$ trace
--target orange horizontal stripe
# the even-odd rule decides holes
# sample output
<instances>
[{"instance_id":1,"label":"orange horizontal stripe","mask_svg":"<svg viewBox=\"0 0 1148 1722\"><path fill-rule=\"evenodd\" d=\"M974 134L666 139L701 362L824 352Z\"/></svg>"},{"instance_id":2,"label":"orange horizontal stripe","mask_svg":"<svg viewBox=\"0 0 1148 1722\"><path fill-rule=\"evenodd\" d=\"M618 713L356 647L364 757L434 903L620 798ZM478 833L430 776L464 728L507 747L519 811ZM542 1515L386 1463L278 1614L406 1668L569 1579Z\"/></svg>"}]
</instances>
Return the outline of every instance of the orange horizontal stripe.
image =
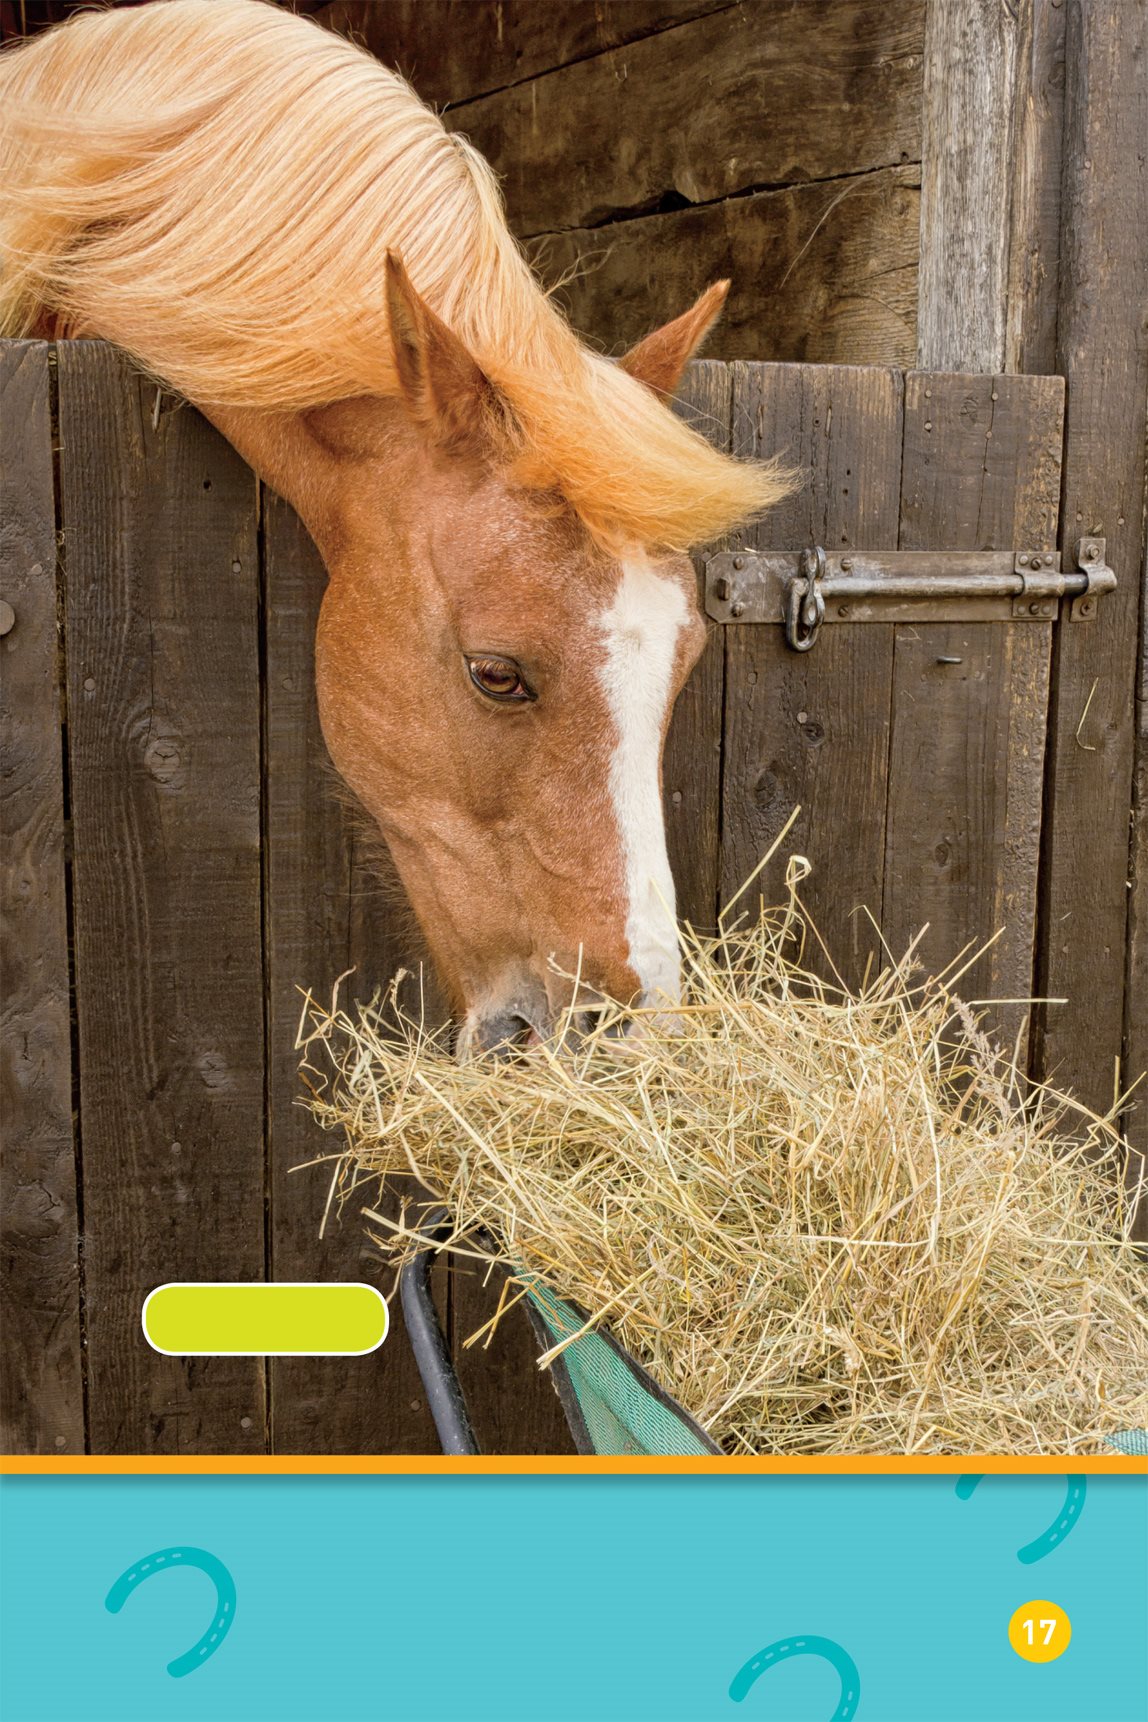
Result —
<instances>
[{"instance_id":1,"label":"orange horizontal stripe","mask_svg":"<svg viewBox=\"0 0 1148 1722\"><path fill-rule=\"evenodd\" d=\"M0 1475L94 1475L117 1474L160 1475L646 1475L779 1475L956 1474L979 1473L1027 1474L1148 1475L1148 1459L1124 1456L1039 1456L1026 1458L989 1454L951 1456L777 1457L621 1457L599 1456L514 1457L245 1455L167 1456L148 1455L40 1456L0 1455Z\"/></svg>"}]
</instances>

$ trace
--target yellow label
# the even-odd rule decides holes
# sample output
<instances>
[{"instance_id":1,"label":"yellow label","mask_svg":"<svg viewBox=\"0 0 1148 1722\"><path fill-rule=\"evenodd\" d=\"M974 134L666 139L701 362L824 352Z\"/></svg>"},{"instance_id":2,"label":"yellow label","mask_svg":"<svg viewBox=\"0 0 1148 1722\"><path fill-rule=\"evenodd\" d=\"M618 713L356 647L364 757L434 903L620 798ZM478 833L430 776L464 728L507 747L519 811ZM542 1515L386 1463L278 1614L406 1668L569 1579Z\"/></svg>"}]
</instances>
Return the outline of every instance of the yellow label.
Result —
<instances>
[{"instance_id":1,"label":"yellow label","mask_svg":"<svg viewBox=\"0 0 1148 1722\"><path fill-rule=\"evenodd\" d=\"M1026 1603L1016 1610L1009 1623L1008 1634L1010 1644L1019 1656L1030 1662L1044 1663L1056 1660L1067 1648L1071 1638L1071 1624L1067 1615L1058 1605L1047 1600L1035 1600Z\"/></svg>"},{"instance_id":2,"label":"yellow label","mask_svg":"<svg viewBox=\"0 0 1148 1722\"><path fill-rule=\"evenodd\" d=\"M370 1285L354 1282L172 1282L153 1289L143 1305L142 1319L145 1338L156 1351L169 1355L364 1355L382 1344L388 1329L388 1307L381 1293Z\"/></svg>"}]
</instances>

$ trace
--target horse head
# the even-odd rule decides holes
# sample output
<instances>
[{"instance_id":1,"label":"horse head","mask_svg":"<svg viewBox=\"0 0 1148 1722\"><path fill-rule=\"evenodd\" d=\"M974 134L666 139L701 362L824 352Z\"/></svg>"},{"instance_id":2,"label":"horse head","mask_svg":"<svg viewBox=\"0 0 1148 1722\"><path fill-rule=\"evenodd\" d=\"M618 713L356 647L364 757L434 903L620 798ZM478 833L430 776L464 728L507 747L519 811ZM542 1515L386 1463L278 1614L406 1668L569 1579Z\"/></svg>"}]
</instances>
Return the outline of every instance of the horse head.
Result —
<instances>
[{"instance_id":1,"label":"horse head","mask_svg":"<svg viewBox=\"0 0 1148 1722\"><path fill-rule=\"evenodd\" d=\"M317 691L324 736L334 764L381 830L460 1022L459 1053L545 1039L563 1018L584 1029L604 997L643 1007L679 999L679 954L661 798L661 756L674 701L705 644L690 558L641 543L604 546L556 489L521 482L506 401L461 340L416 292L397 257L386 264L389 322L400 389L396 397L351 399L283 420L263 414L256 436L241 415L213 415L258 469L297 507L316 538L329 572L316 646ZM648 337L619 362L633 377L666 396L721 308L723 282L684 316Z\"/></svg>"}]
</instances>

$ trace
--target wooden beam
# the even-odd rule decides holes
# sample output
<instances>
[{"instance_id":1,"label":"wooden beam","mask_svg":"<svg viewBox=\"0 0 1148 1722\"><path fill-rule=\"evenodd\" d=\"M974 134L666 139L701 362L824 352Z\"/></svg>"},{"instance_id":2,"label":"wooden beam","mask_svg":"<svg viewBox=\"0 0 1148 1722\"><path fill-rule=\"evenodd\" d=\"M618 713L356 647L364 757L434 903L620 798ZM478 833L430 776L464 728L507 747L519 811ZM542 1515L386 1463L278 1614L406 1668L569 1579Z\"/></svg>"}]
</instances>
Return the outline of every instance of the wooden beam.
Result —
<instances>
[{"instance_id":1,"label":"wooden beam","mask_svg":"<svg viewBox=\"0 0 1148 1722\"><path fill-rule=\"evenodd\" d=\"M1059 282L1059 255L1065 62L1065 11L1061 0L1035 0L1019 9L1013 174L1008 271L1004 371L1048 375L1056 370L1056 336Z\"/></svg>"},{"instance_id":2,"label":"wooden beam","mask_svg":"<svg viewBox=\"0 0 1148 1722\"><path fill-rule=\"evenodd\" d=\"M916 349L917 268L919 239L919 169L907 166L749 196L561 235L544 241L535 254L538 271L551 283L569 276L559 295L577 329L615 351L679 313L713 280L728 275L734 283L726 310L706 347L708 357L827 363L912 363Z\"/></svg>"},{"instance_id":3,"label":"wooden beam","mask_svg":"<svg viewBox=\"0 0 1148 1722\"><path fill-rule=\"evenodd\" d=\"M497 5L465 0L335 0L314 10L318 22L360 44L411 81L423 100L440 107L515 85L706 13L728 9L732 0L596 0L564 5L539 4L539 0L498 0Z\"/></svg>"},{"instance_id":4,"label":"wooden beam","mask_svg":"<svg viewBox=\"0 0 1148 1722\"><path fill-rule=\"evenodd\" d=\"M148 1292L167 1280L262 1279L265 1271L263 968L260 917L260 731L256 493L254 477L224 440L188 405L155 417L156 390L123 355L100 341L59 342L61 503L67 577L68 694L77 1004L82 1099L85 1295L91 1448L98 1453L253 1453L267 1450L266 1401L263 1363L250 1357L180 1358L155 1354L141 1337L141 1309Z\"/></svg>"},{"instance_id":5,"label":"wooden beam","mask_svg":"<svg viewBox=\"0 0 1148 1722\"><path fill-rule=\"evenodd\" d=\"M920 160L924 0L907 0L893 9L883 0L812 0L764 4L760 3L702 18L463 106L447 115L447 123L468 135L502 176L510 223L519 236L586 227L657 210L710 203L749 190L831 179Z\"/></svg>"},{"instance_id":6,"label":"wooden beam","mask_svg":"<svg viewBox=\"0 0 1148 1722\"><path fill-rule=\"evenodd\" d=\"M833 961L826 962L812 936L806 942L805 961L832 979L833 965L852 986L860 982L877 942L866 908L879 921L884 874L893 626L825 628L814 651L801 655L790 650L778 625L730 625L723 627L726 648L725 754L723 759L721 897L728 903L778 834L796 804L803 814L760 883L767 905L783 902L787 857L798 851L814 864L801 895ZM879 549L896 544L902 444L903 382L899 372L882 368L734 364L733 373L733 452L754 458L780 455L798 470L802 484L762 520L734 537L734 547L787 548L816 542L828 549ZM760 895L755 887L740 903L752 915Z\"/></svg>"},{"instance_id":7,"label":"wooden beam","mask_svg":"<svg viewBox=\"0 0 1148 1722\"><path fill-rule=\"evenodd\" d=\"M1049 691L1050 621L1046 624L925 623L897 625L894 662L883 934L897 956L927 922L917 953L927 974L948 966L968 942L983 944L1001 934L957 989L966 998L1028 999L1032 991L1044 746ZM1065 388L1059 378L916 373L907 377L899 544L904 549L1055 548ZM1008 1049L1018 1046L1023 1069L1031 1014L1024 1004L994 1007L990 1025Z\"/></svg>"},{"instance_id":8,"label":"wooden beam","mask_svg":"<svg viewBox=\"0 0 1148 1722\"><path fill-rule=\"evenodd\" d=\"M718 903L722 734L725 674L722 629L711 626L705 649L676 703L667 739L663 776L663 798L669 854L675 883L678 915L699 930L715 928ZM720 450L730 449L732 377L729 365L705 359L689 366L674 409ZM704 591L704 554L695 557L700 593ZM706 555L721 546L706 546Z\"/></svg>"},{"instance_id":9,"label":"wooden beam","mask_svg":"<svg viewBox=\"0 0 1148 1722\"><path fill-rule=\"evenodd\" d=\"M9 609L10 630L0 641L4 669L0 697L0 780L4 787L4 856L0 876L0 967L4 977L0 1013L0 1120L5 1148L0 1196L3 1233L3 1343L0 1347L1 1444L5 1452L59 1454L85 1451L76 1175L74 1155L60 672L57 630L56 544L48 346L41 342L4 341L0 348L0 598Z\"/></svg>"},{"instance_id":10,"label":"wooden beam","mask_svg":"<svg viewBox=\"0 0 1148 1722\"><path fill-rule=\"evenodd\" d=\"M1142 575L1139 670L1136 697L1137 727L1130 876L1128 945L1125 981L1125 1068L1130 1082L1148 1071L1148 550L1146 546ZM1140 1082L1124 1122L1131 1149L1128 1167L1129 1185L1140 1192L1136 1236L1148 1242L1148 1195L1141 1184L1148 1172L1148 1073Z\"/></svg>"},{"instance_id":11,"label":"wooden beam","mask_svg":"<svg viewBox=\"0 0 1148 1722\"><path fill-rule=\"evenodd\" d=\"M1061 544L1066 561L1081 534L1103 535L1120 584L1088 625L1061 624L1055 647L1041 888L1043 928L1038 983L1041 993L1069 1000L1037 1012L1036 1069L1102 1112L1112 1105L1115 1089L1138 1074L1126 1062L1133 1045L1144 1055L1142 1031L1125 1044L1123 980L1128 955L1129 829L1136 719L1135 696L1144 558L1145 424L1148 399L1148 292L1148 80L1148 12L1140 0L1070 1L1067 22L1067 74L1057 367L1068 380ZM1143 1106L1132 1121L1143 1140Z\"/></svg>"},{"instance_id":12,"label":"wooden beam","mask_svg":"<svg viewBox=\"0 0 1148 1722\"><path fill-rule=\"evenodd\" d=\"M1018 43L1032 0L930 0L926 18L918 330L918 363L922 369L995 373L1003 369L1005 354Z\"/></svg>"}]
</instances>

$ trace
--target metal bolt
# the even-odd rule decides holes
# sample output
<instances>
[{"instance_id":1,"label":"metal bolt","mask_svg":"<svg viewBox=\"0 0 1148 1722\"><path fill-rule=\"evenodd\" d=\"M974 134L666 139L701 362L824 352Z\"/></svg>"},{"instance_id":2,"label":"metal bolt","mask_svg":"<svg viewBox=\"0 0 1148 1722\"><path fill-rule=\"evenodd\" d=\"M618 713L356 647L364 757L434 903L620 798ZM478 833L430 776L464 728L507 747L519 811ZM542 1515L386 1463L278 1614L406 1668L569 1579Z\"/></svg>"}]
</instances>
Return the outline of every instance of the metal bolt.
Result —
<instances>
[{"instance_id":1,"label":"metal bolt","mask_svg":"<svg viewBox=\"0 0 1148 1722\"><path fill-rule=\"evenodd\" d=\"M737 618L743 614L745 606L742 602L732 604L730 613L732 617Z\"/></svg>"},{"instance_id":2,"label":"metal bolt","mask_svg":"<svg viewBox=\"0 0 1148 1722\"><path fill-rule=\"evenodd\" d=\"M841 562L841 567L844 572L848 572L852 570L853 566L853 558L843 558Z\"/></svg>"},{"instance_id":3,"label":"metal bolt","mask_svg":"<svg viewBox=\"0 0 1148 1722\"><path fill-rule=\"evenodd\" d=\"M838 616L841 618L847 618L850 613L850 607L847 603L843 603L838 606Z\"/></svg>"},{"instance_id":4,"label":"metal bolt","mask_svg":"<svg viewBox=\"0 0 1148 1722\"><path fill-rule=\"evenodd\" d=\"M1054 559L1053 554L1049 553L1044 556L1044 562L1046 566L1052 568Z\"/></svg>"},{"instance_id":5,"label":"metal bolt","mask_svg":"<svg viewBox=\"0 0 1148 1722\"><path fill-rule=\"evenodd\" d=\"M1043 613L1043 606L1036 602L1034 602L1029 605L1029 613L1035 616Z\"/></svg>"},{"instance_id":6,"label":"metal bolt","mask_svg":"<svg viewBox=\"0 0 1148 1722\"><path fill-rule=\"evenodd\" d=\"M1097 558L1098 554L1098 547L1094 544L1089 544L1084 547L1083 556L1085 560L1093 560Z\"/></svg>"},{"instance_id":7,"label":"metal bolt","mask_svg":"<svg viewBox=\"0 0 1148 1722\"><path fill-rule=\"evenodd\" d=\"M733 565L736 570L741 571L745 566L745 560L744 556L735 556Z\"/></svg>"},{"instance_id":8,"label":"metal bolt","mask_svg":"<svg viewBox=\"0 0 1148 1722\"><path fill-rule=\"evenodd\" d=\"M725 602L731 597L731 583L726 577L720 577L715 580L713 589L715 597L718 601Z\"/></svg>"},{"instance_id":9,"label":"metal bolt","mask_svg":"<svg viewBox=\"0 0 1148 1722\"><path fill-rule=\"evenodd\" d=\"M1023 567L1027 567L1029 563L1029 559L1027 554L1022 553L1017 557L1018 564Z\"/></svg>"},{"instance_id":10,"label":"metal bolt","mask_svg":"<svg viewBox=\"0 0 1148 1722\"><path fill-rule=\"evenodd\" d=\"M0 636L5 636L10 632L15 623L15 613L11 605L4 601L0 600Z\"/></svg>"}]
</instances>

